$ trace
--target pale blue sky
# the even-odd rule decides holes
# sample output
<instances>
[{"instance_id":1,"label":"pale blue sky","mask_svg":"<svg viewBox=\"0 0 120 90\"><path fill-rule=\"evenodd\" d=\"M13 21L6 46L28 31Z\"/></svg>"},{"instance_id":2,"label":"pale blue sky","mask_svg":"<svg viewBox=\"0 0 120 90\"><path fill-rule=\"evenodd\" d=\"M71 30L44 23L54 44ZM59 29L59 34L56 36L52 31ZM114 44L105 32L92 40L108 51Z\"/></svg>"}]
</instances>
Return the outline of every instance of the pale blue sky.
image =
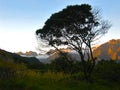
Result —
<instances>
[{"instance_id":1,"label":"pale blue sky","mask_svg":"<svg viewBox=\"0 0 120 90\"><path fill-rule=\"evenodd\" d=\"M120 0L79 0L0 0L0 48L7 50L12 52L23 51L23 52L31 50L36 51L37 43L36 39L35 34L36 29L43 28L41 27L45 24L44 23L51 15L52 14L61 10L67 6L67 5L71 5L87 3L91 5L96 8L100 9L101 10L101 14L103 19L107 19L111 21L112 25L112 26L107 34L99 40L101 44L102 43L105 42L111 39L115 39L120 38Z\"/></svg>"}]
</instances>

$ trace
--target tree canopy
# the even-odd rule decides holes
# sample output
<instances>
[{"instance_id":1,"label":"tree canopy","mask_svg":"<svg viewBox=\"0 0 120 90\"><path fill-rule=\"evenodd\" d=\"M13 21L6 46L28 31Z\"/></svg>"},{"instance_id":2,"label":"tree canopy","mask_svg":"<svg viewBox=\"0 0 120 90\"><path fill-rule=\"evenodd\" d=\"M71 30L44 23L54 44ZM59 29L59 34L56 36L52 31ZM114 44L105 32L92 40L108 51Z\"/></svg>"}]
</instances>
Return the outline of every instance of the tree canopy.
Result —
<instances>
[{"instance_id":1,"label":"tree canopy","mask_svg":"<svg viewBox=\"0 0 120 90\"><path fill-rule=\"evenodd\" d=\"M75 45L71 45L73 41L76 45L76 41L81 42L83 42L84 40L85 43L89 41L88 40L92 41L96 37L100 36L107 32L107 31L109 27L108 23L105 21L100 20L98 14L99 16L99 12L97 11L92 11L92 7L90 5L86 4L81 4L83 5L79 5L69 6L61 11L52 15L45 23L44 27L43 28L36 31L36 34L40 36L40 38L48 41L49 43L49 45L56 45L58 46L63 44L65 45L69 45L73 46Z\"/></svg>"},{"instance_id":2,"label":"tree canopy","mask_svg":"<svg viewBox=\"0 0 120 90\"><path fill-rule=\"evenodd\" d=\"M106 33L110 27L110 25L107 20L102 20L102 18L100 18L99 11L97 10L92 10L94 9L90 6L92 5L85 4L81 4L83 5L74 5L68 6L64 9L63 10L58 12L59 13L52 14L52 16L46 21L44 26L43 28L36 31L36 33L39 37L41 39L45 40L50 45L56 48L59 46L64 45L68 45L66 46L70 47L78 52L81 58L80 58L83 64L83 66L85 74L87 74L88 71L90 73L94 66L95 62L95 60L93 56L91 44L95 39L97 39ZM86 63L87 62L89 63Z\"/></svg>"}]
</instances>

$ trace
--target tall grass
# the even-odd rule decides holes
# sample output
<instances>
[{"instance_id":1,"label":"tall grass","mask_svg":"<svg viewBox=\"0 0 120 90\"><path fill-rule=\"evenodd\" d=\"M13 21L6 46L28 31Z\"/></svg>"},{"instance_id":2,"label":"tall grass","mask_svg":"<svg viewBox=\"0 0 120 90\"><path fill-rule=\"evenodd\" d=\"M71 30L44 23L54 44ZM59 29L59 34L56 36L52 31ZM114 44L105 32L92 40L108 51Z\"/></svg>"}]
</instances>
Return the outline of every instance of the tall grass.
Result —
<instances>
[{"instance_id":1,"label":"tall grass","mask_svg":"<svg viewBox=\"0 0 120 90\"><path fill-rule=\"evenodd\" d=\"M82 78L83 78L83 74L81 72L73 74L66 74L62 72L54 72L49 70L43 73L39 71L35 70L28 69L24 64L18 64L14 63L11 59L10 61L0 60L0 90L120 90L120 88L119 83L113 83L106 80L108 79L100 78L98 75L98 73L101 73L101 74L100 75L104 74L100 72L104 72L102 70L101 65L98 65L98 67L96 67L97 71L95 71L94 76L93 74L95 81L93 83L89 83L85 82ZM99 70L98 72L98 68Z\"/></svg>"}]
</instances>

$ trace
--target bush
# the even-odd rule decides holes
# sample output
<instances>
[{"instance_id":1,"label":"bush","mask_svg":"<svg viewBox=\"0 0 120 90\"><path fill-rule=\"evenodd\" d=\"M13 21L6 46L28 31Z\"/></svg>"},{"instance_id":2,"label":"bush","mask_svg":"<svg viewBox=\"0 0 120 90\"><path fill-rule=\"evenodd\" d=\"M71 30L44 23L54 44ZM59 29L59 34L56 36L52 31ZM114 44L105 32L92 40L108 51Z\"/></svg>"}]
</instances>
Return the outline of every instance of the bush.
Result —
<instances>
[{"instance_id":1,"label":"bush","mask_svg":"<svg viewBox=\"0 0 120 90\"><path fill-rule=\"evenodd\" d=\"M71 74L76 73L81 71L81 63L76 61L70 61L68 62L64 57L60 57L52 61L52 63L50 65L50 70L54 71L55 72L59 72L70 73Z\"/></svg>"},{"instance_id":2,"label":"bush","mask_svg":"<svg viewBox=\"0 0 120 90\"><path fill-rule=\"evenodd\" d=\"M98 63L95 67L94 74L95 74L99 77L105 80L106 80L113 82L117 82L115 81L120 82L120 64L115 62L116 61L102 61Z\"/></svg>"}]
</instances>

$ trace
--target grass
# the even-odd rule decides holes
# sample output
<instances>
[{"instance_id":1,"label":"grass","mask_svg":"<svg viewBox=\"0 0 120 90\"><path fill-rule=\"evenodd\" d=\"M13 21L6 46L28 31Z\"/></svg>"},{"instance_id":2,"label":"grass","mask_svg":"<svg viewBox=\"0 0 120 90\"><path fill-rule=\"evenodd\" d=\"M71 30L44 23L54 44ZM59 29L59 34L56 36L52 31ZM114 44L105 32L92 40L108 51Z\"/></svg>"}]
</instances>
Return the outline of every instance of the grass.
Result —
<instances>
[{"instance_id":1,"label":"grass","mask_svg":"<svg viewBox=\"0 0 120 90\"><path fill-rule=\"evenodd\" d=\"M81 73L69 74L65 74L62 72L57 72L57 73L50 71L48 71L44 73L42 73L39 71L27 69L25 65L23 64L17 64L11 61L5 61L1 60L0 63L0 73L5 75L0 75L0 90L120 90L120 87L118 82L111 82L107 80L103 79L98 76L98 73L93 75L93 77L94 81L91 83L89 83L83 80L83 74ZM15 74L10 74L13 73Z\"/></svg>"},{"instance_id":2,"label":"grass","mask_svg":"<svg viewBox=\"0 0 120 90\"><path fill-rule=\"evenodd\" d=\"M120 86L117 84L115 84L111 83L111 84L108 82L103 80L99 80L92 83L88 83L83 80L79 80L75 79L70 75L66 75L61 72L62 73L57 73L47 72L43 74L41 73L37 73L33 71L28 71L26 75L24 77L20 77L20 76L15 78L9 79L3 80L5 81L0 80L0 89L3 90L120 90Z\"/></svg>"}]
</instances>

